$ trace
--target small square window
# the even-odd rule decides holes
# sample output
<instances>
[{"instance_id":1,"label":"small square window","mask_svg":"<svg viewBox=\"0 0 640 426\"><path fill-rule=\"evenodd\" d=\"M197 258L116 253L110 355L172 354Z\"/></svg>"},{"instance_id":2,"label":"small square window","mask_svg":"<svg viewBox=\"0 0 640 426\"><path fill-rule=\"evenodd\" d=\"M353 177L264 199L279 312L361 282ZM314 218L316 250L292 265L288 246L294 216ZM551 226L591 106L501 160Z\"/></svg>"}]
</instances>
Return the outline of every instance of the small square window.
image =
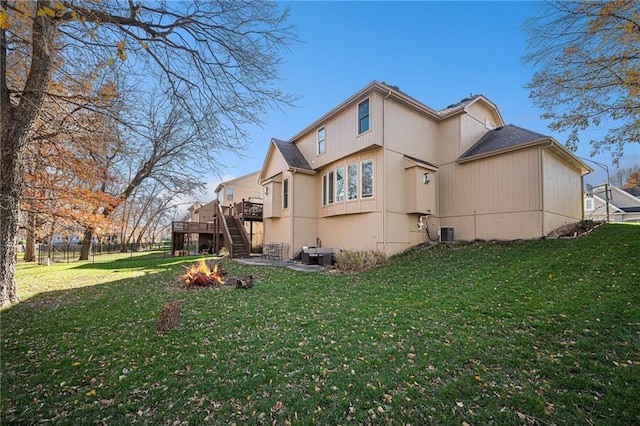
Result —
<instances>
[{"instance_id":1,"label":"small square window","mask_svg":"<svg viewBox=\"0 0 640 426\"><path fill-rule=\"evenodd\" d=\"M584 202L584 206L585 210L589 211L594 210L594 199L592 198L585 198Z\"/></svg>"},{"instance_id":2,"label":"small square window","mask_svg":"<svg viewBox=\"0 0 640 426\"><path fill-rule=\"evenodd\" d=\"M358 134L364 133L369 130L369 101L368 99L358 104Z\"/></svg>"},{"instance_id":3,"label":"small square window","mask_svg":"<svg viewBox=\"0 0 640 426\"><path fill-rule=\"evenodd\" d=\"M317 137L317 151L318 155L324 154L326 149L325 133L325 129L323 126L322 128L318 130Z\"/></svg>"}]
</instances>

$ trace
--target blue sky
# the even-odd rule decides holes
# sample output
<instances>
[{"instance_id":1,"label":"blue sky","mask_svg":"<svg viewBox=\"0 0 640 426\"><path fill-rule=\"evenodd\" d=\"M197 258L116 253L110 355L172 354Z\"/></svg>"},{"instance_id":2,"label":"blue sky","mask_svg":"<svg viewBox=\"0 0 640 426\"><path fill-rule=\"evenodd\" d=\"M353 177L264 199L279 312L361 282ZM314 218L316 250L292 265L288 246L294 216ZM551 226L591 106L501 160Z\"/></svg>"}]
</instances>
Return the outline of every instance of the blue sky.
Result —
<instances>
[{"instance_id":1,"label":"blue sky","mask_svg":"<svg viewBox=\"0 0 640 426\"><path fill-rule=\"evenodd\" d=\"M520 60L525 51L526 37L522 29L523 19L533 14L531 2L513 1L434 2L430 1L392 2L359 1L351 2L334 1L320 2L280 2L291 10L290 23L296 25L299 39L284 56L285 63L280 68L281 81L277 83L282 90L299 96L296 107L271 112L263 118L265 126L250 128L251 139L242 159L231 155L223 160L230 165L223 179L230 179L260 170L271 138L288 139L372 81L376 80L397 86L403 91L431 108L439 110L472 94L483 94L497 106L507 124L513 124L550 136L563 144L567 135L550 132L548 123L540 119L541 110L535 108L525 87L534 72ZM606 164L612 175L618 168L611 164L609 152L591 158L589 140L602 132L594 130L582 134L582 146L576 154ZM625 168L640 163L640 144L628 144L620 166ZM592 185L603 181L607 178L603 169L587 162L595 171L584 180ZM220 181L214 177L209 177L209 194L201 197L205 202L213 199L213 191Z\"/></svg>"}]
</instances>

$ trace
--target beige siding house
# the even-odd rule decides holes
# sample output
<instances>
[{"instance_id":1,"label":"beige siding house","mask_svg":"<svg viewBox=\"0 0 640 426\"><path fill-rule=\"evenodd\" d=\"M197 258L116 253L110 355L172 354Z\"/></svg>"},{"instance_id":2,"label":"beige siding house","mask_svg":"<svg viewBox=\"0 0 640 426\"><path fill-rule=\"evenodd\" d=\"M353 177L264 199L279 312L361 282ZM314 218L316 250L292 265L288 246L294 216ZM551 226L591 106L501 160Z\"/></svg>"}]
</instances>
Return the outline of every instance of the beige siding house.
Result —
<instances>
[{"instance_id":1,"label":"beige siding house","mask_svg":"<svg viewBox=\"0 0 640 426\"><path fill-rule=\"evenodd\" d=\"M292 257L305 246L319 246L346 249L380 249L392 255L418 243L439 238L460 240L489 239L507 240L540 237L564 224L582 219L582 177L591 170L552 138L512 125L505 125L497 107L482 95L473 96L439 111L433 110L392 86L373 82L288 140L272 139L257 181L263 186L265 233L265 242L284 242L286 256Z\"/></svg>"},{"instance_id":2,"label":"beige siding house","mask_svg":"<svg viewBox=\"0 0 640 426\"><path fill-rule=\"evenodd\" d=\"M616 222L640 222L640 198L636 197L629 191L610 185L599 185L588 192L584 194L584 218L594 220Z\"/></svg>"},{"instance_id":3,"label":"beige siding house","mask_svg":"<svg viewBox=\"0 0 640 426\"><path fill-rule=\"evenodd\" d=\"M262 187L258 183L259 172L256 172L220 183L215 190L217 196L217 200L222 206L227 207L235 206L239 203L245 202L260 204L263 202L262 195ZM251 241L251 244L254 249L263 245L264 241L264 227L262 221L244 221L244 227Z\"/></svg>"}]
</instances>

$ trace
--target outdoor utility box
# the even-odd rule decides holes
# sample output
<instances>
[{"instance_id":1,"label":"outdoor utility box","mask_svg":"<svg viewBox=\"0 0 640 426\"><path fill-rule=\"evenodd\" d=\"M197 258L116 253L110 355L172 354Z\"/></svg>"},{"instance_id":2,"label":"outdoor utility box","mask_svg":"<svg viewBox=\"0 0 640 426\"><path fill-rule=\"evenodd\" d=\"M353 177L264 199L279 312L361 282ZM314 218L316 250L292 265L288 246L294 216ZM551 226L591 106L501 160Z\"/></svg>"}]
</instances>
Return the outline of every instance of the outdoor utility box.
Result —
<instances>
[{"instance_id":1,"label":"outdoor utility box","mask_svg":"<svg viewBox=\"0 0 640 426\"><path fill-rule=\"evenodd\" d=\"M453 242L454 240L454 228L452 227L440 227L440 242Z\"/></svg>"}]
</instances>

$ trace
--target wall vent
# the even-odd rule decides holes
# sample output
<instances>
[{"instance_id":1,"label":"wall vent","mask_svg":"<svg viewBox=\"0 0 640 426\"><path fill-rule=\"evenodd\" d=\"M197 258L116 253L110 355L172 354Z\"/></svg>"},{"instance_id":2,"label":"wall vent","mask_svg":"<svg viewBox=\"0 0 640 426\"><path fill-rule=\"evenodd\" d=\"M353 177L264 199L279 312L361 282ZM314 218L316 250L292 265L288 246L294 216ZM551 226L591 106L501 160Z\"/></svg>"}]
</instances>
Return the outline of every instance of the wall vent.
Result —
<instances>
[{"instance_id":1,"label":"wall vent","mask_svg":"<svg viewBox=\"0 0 640 426\"><path fill-rule=\"evenodd\" d=\"M453 242L454 240L454 228L452 227L440 227L440 242Z\"/></svg>"}]
</instances>

